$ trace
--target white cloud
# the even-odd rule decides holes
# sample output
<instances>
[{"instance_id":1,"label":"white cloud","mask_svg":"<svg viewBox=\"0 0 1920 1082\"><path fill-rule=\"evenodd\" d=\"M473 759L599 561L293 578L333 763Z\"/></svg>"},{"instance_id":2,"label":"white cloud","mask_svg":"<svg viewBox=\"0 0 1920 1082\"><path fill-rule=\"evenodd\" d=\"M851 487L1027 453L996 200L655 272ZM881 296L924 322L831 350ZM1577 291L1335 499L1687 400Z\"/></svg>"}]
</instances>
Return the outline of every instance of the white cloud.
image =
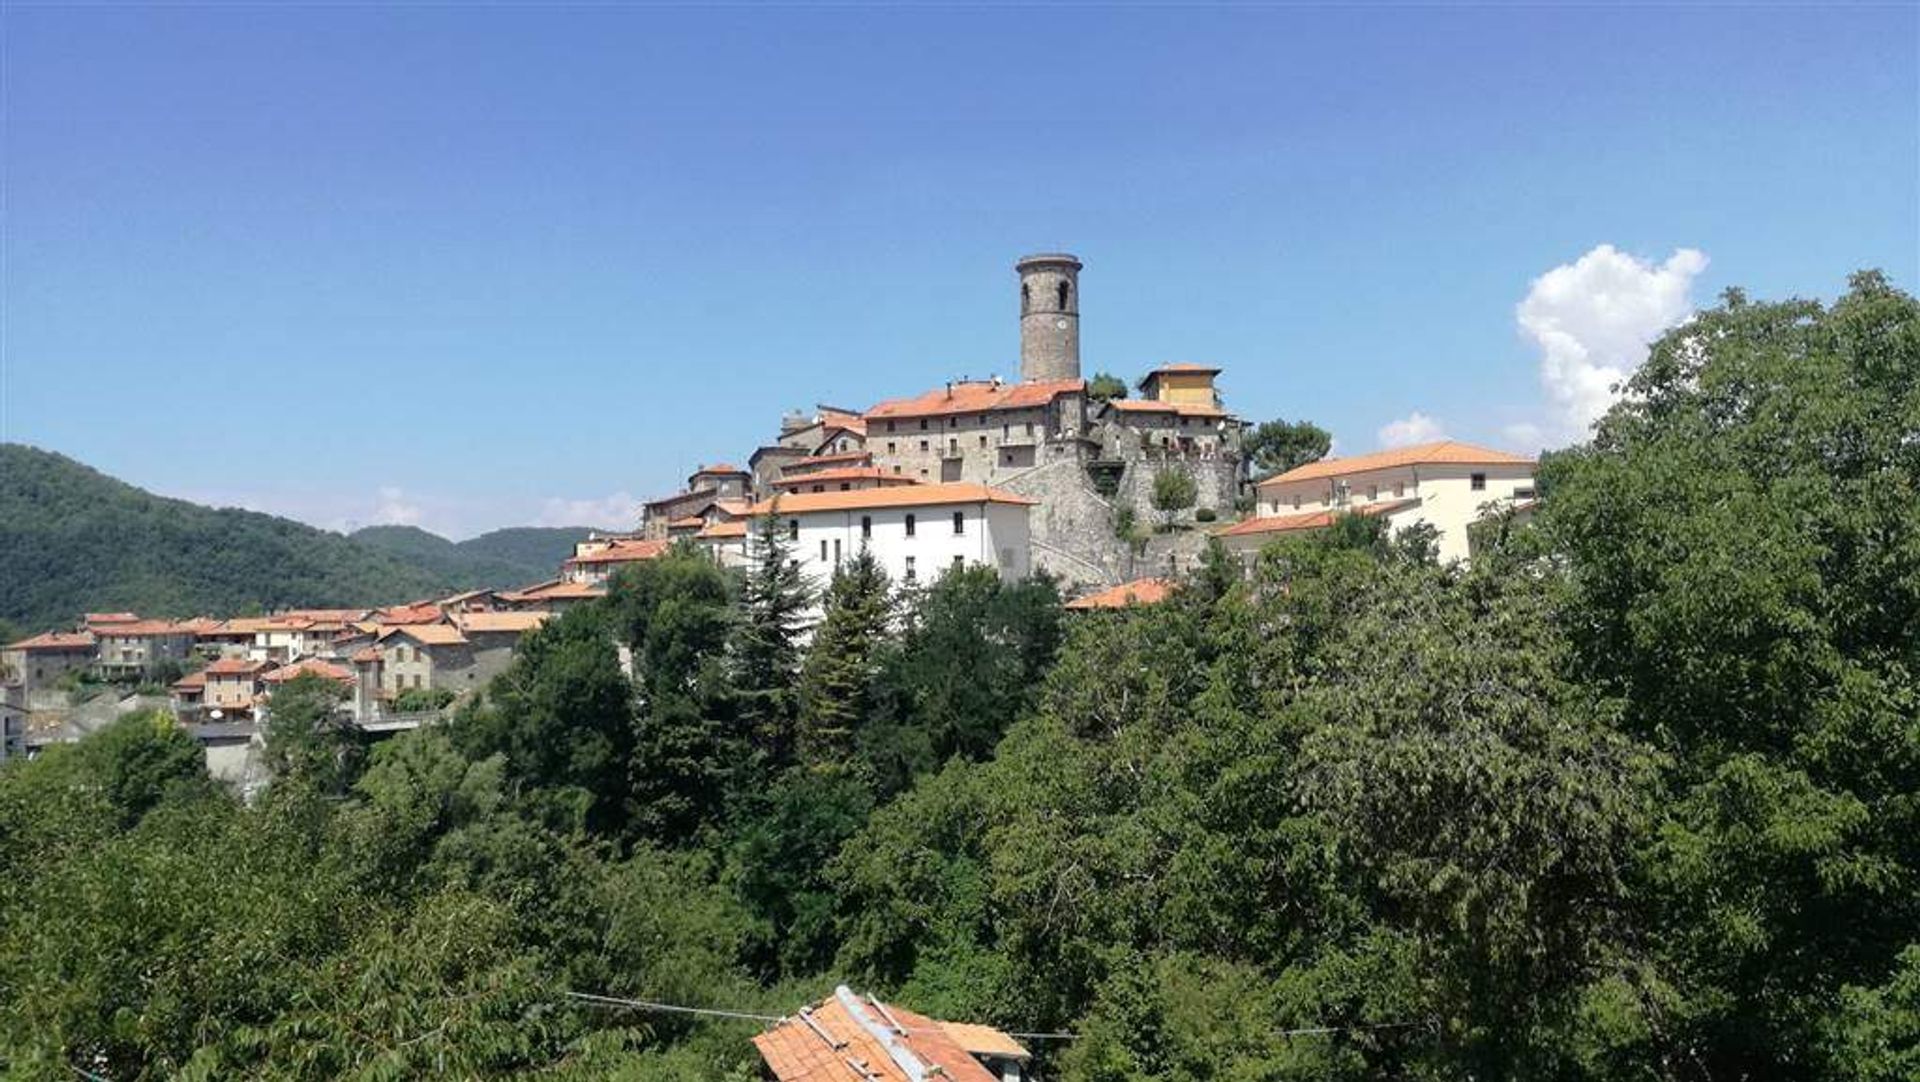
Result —
<instances>
[{"instance_id":1,"label":"white cloud","mask_svg":"<svg viewBox=\"0 0 1920 1082\"><path fill-rule=\"evenodd\" d=\"M1439 420L1416 410L1404 418L1393 420L1379 429L1377 435L1379 444L1385 448L1395 448L1437 441L1447 438L1443 426Z\"/></svg>"},{"instance_id":2,"label":"white cloud","mask_svg":"<svg viewBox=\"0 0 1920 1082\"><path fill-rule=\"evenodd\" d=\"M641 501L625 490L597 499L573 499L554 497L546 499L534 525L543 526L597 526L625 530L637 527Z\"/></svg>"},{"instance_id":3,"label":"white cloud","mask_svg":"<svg viewBox=\"0 0 1920 1082\"><path fill-rule=\"evenodd\" d=\"M1580 438L1617 398L1616 388L1643 362L1649 343L1691 316L1691 283L1709 264L1705 253L1683 247L1658 266L1602 243L1572 263L1557 266L1534 280L1515 312L1519 328L1540 349L1540 379L1552 413L1545 428L1569 438ZM1530 426L1535 437L1545 434L1542 426Z\"/></svg>"},{"instance_id":4,"label":"white cloud","mask_svg":"<svg viewBox=\"0 0 1920 1082\"><path fill-rule=\"evenodd\" d=\"M395 486L383 486L378 489L378 502L371 516L374 524L419 526L424 513L417 504L408 502L402 489Z\"/></svg>"}]
</instances>

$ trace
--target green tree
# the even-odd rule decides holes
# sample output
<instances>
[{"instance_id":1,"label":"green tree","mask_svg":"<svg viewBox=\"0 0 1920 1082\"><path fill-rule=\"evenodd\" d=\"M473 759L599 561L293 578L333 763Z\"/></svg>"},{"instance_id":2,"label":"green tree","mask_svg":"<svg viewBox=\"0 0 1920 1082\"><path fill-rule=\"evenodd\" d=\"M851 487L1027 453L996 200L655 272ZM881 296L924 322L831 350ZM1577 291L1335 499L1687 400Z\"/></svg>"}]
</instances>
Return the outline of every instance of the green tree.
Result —
<instances>
[{"instance_id":1,"label":"green tree","mask_svg":"<svg viewBox=\"0 0 1920 1082\"><path fill-rule=\"evenodd\" d=\"M1118 377L1106 372L1100 372L1093 376L1087 383L1087 396L1092 401L1105 401L1115 399L1124 399L1128 397L1129 389L1125 381Z\"/></svg>"},{"instance_id":2,"label":"green tree","mask_svg":"<svg viewBox=\"0 0 1920 1082\"><path fill-rule=\"evenodd\" d=\"M1325 457L1331 449L1331 434L1311 421L1274 420L1261 423L1243 437L1242 452L1252 462L1257 475L1264 476L1280 473Z\"/></svg>"},{"instance_id":3,"label":"green tree","mask_svg":"<svg viewBox=\"0 0 1920 1082\"><path fill-rule=\"evenodd\" d=\"M792 553L785 525L778 516L777 508L756 520L753 535L754 549L742 593L742 611L733 648L733 684L741 715L753 736L757 750L777 766L792 762L797 704L796 685L801 655L800 640L806 629L806 614L814 595Z\"/></svg>"},{"instance_id":4,"label":"green tree","mask_svg":"<svg viewBox=\"0 0 1920 1082\"><path fill-rule=\"evenodd\" d=\"M265 727L266 761L275 778L314 786L319 792L342 793L358 775L365 754L364 738L340 709L349 692L339 682L309 671L285 682L271 694Z\"/></svg>"},{"instance_id":5,"label":"green tree","mask_svg":"<svg viewBox=\"0 0 1920 1082\"><path fill-rule=\"evenodd\" d=\"M1648 916L1637 1004L1611 1053L1620 1060L1684 1062L1698 1076L1862 1077L1861 1064L1820 1061L1823 1034L1845 1026L1838 989L1884 986L1920 927L1919 751L1913 708L1920 695L1920 452L1920 305L1868 271L1830 309L1812 301L1754 304L1737 292L1657 342L1589 444L1542 461L1539 531L1567 571L1571 666L1581 680L1617 701L1624 730L1656 747L1668 764L1659 781L1661 827L1634 870Z\"/></svg>"},{"instance_id":6,"label":"green tree","mask_svg":"<svg viewBox=\"0 0 1920 1082\"><path fill-rule=\"evenodd\" d=\"M1193 507L1197 498L1197 482L1189 473L1176 467L1169 466L1161 468L1154 476L1150 499L1154 508L1162 513L1164 527L1170 528L1180 511Z\"/></svg>"},{"instance_id":7,"label":"green tree","mask_svg":"<svg viewBox=\"0 0 1920 1082\"><path fill-rule=\"evenodd\" d=\"M891 614L889 580L877 560L865 548L836 570L825 597L824 613L807 654L799 680L799 758L815 766L845 763L852 749L855 732L870 711L871 687L879 671L879 653L888 633Z\"/></svg>"}]
</instances>

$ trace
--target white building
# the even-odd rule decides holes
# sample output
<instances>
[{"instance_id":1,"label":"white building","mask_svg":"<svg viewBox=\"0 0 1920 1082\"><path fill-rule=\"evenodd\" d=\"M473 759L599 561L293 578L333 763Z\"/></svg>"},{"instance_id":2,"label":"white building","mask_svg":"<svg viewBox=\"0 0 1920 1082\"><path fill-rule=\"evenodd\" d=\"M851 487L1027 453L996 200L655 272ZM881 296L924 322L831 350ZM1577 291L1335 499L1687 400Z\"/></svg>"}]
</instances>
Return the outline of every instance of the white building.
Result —
<instances>
[{"instance_id":1,"label":"white building","mask_svg":"<svg viewBox=\"0 0 1920 1082\"><path fill-rule=\"evenodd\" d=\"M1518 455L1455 441L1442 441L1368 454L1313 462L1258 482L1256 517L1220 532L1230 547L1254 547L1289 528L1317 528L1341 512L1385 516L1393 533L1418 523L1430 523L1438 532L1439 558L1444 562L1469 558L1468 525L1494 512L1534 497L1534 460Z\"/></svg>"},{"instance_id":2,"label":"white building","mask_svg":"<svg viewBox=\"0 0 1920 1082\"><path fill-rule=\"evenodd\" d=\"M783 528L792 556L813 585L824 590L838 564L868 548L896 586L927 585L950 567L991 566L1005 578L1021 578L1030 574L1029 510L1036 502L980 484L946 483L785 494L754 505L754 518L772 513Z\"/></svg>"}]
</instances>

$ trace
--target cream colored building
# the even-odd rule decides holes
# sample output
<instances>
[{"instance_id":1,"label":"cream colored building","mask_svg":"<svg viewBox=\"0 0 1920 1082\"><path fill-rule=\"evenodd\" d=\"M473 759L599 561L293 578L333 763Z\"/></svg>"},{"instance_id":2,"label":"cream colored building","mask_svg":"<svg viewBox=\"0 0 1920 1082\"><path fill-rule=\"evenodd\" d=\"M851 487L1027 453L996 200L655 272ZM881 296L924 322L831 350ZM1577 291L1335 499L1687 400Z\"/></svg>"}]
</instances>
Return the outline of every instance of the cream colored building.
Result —
<instances>
[{"instance_id":1,"label":"cream colored building","mask_svg":"<svg viewBox=\"0 0 1920 1082\"><path fill-rule=\"evenodd\" d=\"M1342 512L1384 515L1395 533L1417 523L1431 524L1438 532L1439 558L1444 562L1469 558L1468 526L1487 515L1534 497L1534 461L1523 456L1456 441L1438 442L1310 463L1258 482L1256 518L1220 532L1230 541L1283 531L1280 520L1303 523L1300 528L1315 528Z\"/></svg>"}]
</instances>

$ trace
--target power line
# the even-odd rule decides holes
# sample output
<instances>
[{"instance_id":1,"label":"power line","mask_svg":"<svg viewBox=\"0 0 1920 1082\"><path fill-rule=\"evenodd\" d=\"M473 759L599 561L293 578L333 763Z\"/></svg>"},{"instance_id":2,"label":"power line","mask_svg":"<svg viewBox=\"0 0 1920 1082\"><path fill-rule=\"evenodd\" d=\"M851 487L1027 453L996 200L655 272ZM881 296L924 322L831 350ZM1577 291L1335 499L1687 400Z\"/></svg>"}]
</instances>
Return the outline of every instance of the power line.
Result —
<instances>
[{"instance_id":1,"label":"power line","mask_svg":"<svg viewBox=\"0 0 1920 1082\"><path fill-rule=\"evenodd\" d=\"M602 1006L779 1024L789 1020L788 1016L777 1016L737 1010L696 1007L570 991L563 994L570 998ZM1344 1026L1322 1026L1277 1030L1274 1035L1284 1037L1322 1035L1413 1027L1424 1024L1418 1020ZM1017 1032L1004 1031L1008 1037L1031 1040L1076 1040L1080 1035L1068 1032ZM900 1027L907 1032L922 1032L912 1027Z\"/></svg>"}]
</instances>

